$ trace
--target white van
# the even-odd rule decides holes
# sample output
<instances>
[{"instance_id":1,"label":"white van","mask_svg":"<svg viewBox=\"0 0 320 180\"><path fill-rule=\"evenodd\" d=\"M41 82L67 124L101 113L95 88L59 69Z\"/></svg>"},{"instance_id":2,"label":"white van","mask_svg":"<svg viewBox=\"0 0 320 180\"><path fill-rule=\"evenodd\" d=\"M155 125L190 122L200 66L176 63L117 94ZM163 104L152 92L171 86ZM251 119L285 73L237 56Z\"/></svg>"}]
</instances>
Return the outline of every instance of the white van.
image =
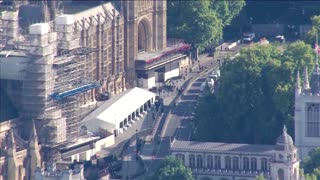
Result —
<instances>
[{"instance_id":1,"label":"white van","mask_svg":"<svg viewBox=\"0 0 320 180\"><path fill-rule=\"evenodd\" d=\"M245 32L247 33L243 33L243 42L245 43L249 43L253 41L254 41L255 35L255 33L249 32Z\"/></svg>"}]
</instances>

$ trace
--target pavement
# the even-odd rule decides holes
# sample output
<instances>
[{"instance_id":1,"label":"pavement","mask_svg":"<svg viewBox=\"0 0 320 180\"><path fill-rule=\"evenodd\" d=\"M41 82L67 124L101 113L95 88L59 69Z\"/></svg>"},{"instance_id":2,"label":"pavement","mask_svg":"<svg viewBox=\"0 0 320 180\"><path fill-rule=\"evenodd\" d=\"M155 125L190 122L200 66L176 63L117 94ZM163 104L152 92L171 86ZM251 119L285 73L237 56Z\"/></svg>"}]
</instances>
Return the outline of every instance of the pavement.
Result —
<instances>
[{"instance_id":1,"label":"pavement","mask_svg":"<svg viewBox=\"0 0 320 180\"><path fill-rule=\"evenodd\" d=\"M195 63L192 69L192 73L188 73L184 82L179 82L182 84L187 81L188 82L182 95L174 102L167 100L167 104L175 104L175 106L171 106L166 118L160 134L162 141L153 143L154 147L154 152L151 156L151 160L147 154L150 150L146 152L142 149L142 157L147 165L146 172L145 176L150 176L154 172L161 162L161 160L170 154L170 142L173 137L180 140L190 140L192 137L193 121L193 114L195 110L199 97L202 93L201 89L200 87L202 83L206 81L206 77L208 73L215 69L219 69L219 64L218 59L222 59L228 56L232 56L238 53L240 49L246 46L241 44L231 51L226 51L218 52L215 57L208 57L207 54L200 56L199 61ZM197 73L202 65L204 67L209 70L201 73Z\"/></svg>"},{"instance_id":2,"label":"pavement","mask_svg":"<svg viewBox=\"0 0 320 180\"><path fill-rule=\"evenodd\" d=\"M115 142L113 145L106 148L103 148L101 151L97 152L97 156L100 157L104 157L109 155L116 154L120 151L122 147L130 138L135 139L136 137L138 138L145 135L150 133L153 126L155 122L152 117L152 112L150 111L142 117L128 128L128 129L123 132L125 133L120 134L116 137L115 138Z\"/></svg>"},{"instance_id":3,"label":"pavement","mask_svg":"<svg viewBox=\"0 0 320 180\"><path fill-rule=\"evenodd\" d=\"M164 110L162 114L159 118L160 124L156 136L162 137L158 140L145 143L141 151L140 156L143 160L146 171L145 175L135 179L142 179L146 176L150 176L160 164L163 158L170 154L170 140L172 137L183 140L190 140L192 133L192 125L193 127L192 116L194 111L200 94L201 94L200 86L206 79L206 74L211 71L204 71L200 73L199 68L202 66L211 70L218 69L219 65L216 59L220 59L235 51L223 51L214 58L206 56L206 54L199 57L199 61L195 62L192 67L192 71L185 74L183 79L174 80L173 82L176 87L183 87L184 89L183 93L178 97L178 90L172 91L162 91L159 95L163 100ZM156 123L153 119L151 113L149 112L140 120L127 129L125 133L119 135L115 140L115 144L112 146L104 149L96 154L101 157L117 153L120 151L124 143L128 141L129 138L133 139L128 149L124 152L122 169L119 173L124 177L132 176L143 168L136 159L136 145L135 136L140 137L145 137L151 134L152 128Z\"/></svg>"}]
</instances>

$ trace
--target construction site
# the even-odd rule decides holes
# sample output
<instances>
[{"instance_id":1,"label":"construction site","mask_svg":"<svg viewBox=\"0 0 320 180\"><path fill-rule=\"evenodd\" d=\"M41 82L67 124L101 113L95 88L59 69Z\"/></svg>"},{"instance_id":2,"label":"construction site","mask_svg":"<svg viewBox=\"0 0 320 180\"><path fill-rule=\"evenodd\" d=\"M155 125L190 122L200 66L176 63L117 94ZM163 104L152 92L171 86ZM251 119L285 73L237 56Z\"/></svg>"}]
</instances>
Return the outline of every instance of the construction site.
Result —
<instances>
[{"instance_id":1,"label":"construction site","mask_svg":"<svg viewBox=\"0 0 320 180\"><path fill-rule=\"evenodd\" d=\"M124 63L119 57L107 59L107 55L116 56L116 48L110 48L114 44L119 47L119 39L115 38L109 28L116 24L119 19L114 17L115 11L111 2L97 8L104 14L97 12L95 19L86 11L73 15L57 15L47 22L31 23L27 26L27 30L23 28L20 15L25 13L19 11L30 7L35 8L36 4L23 6L19 8L3 12L1 18L1 42L2 48L1 55L1 82L2 96L6 96L16 109L19 120L15 121L16 127L15 134L24 138L29 136L29 129L31 122L35 122L39 136L38 137L42 147L44 161L51 161L59 159L59 149L69 144L76 143L79 138L79 122L96 107L96 96L101 92L109 90L110 94L115 94L125 89L121 75L125 69L118 67ZM93 38L97 33L96 28L100 23L96 21L105 21L104 32L100 26L98 33L107 36L107 32L110 32L110 41L105 37L101 39L105 40L105 46L98 48L97 37ZM103 60L97 60L99 56L106 58L102 63L96 63ZM41 5L40 9L45 13L45 7ZM82 18L81 27L79 22L76 18ZM107 48L114 49L114 51L107 52ZM108 70L107 65L111 67L110 72L105 72Z\"/></svg>"},{"instance_id":2,"label":"construction site","mask_svg":"<svg viewBox=\"0 0 320 180\"><path fill-rule=\"evenodd\" d=\"M0 22L0 98L1 102L0 115L0 124L0 144L4 144L8 129L13 129L14 136L19 140L26 142L30 136L30 130L34 123L37 133L37 137L41 146L42 161L49 162L61 160L60 150L73 144L78 144L81 137L80 128L80 121L98 107L98 101L101 94L108 95L107 99L130 88L137 86L136 82L135 61L139 52L148 52L161 50L166 47L166 1L139 1L132 3L128 1L107 1L81 2L76 0L66 1L24 1L6 0L0 2L1 15ZM8 148L0 146L3 150Z\"/></svg>"}]
</instances>

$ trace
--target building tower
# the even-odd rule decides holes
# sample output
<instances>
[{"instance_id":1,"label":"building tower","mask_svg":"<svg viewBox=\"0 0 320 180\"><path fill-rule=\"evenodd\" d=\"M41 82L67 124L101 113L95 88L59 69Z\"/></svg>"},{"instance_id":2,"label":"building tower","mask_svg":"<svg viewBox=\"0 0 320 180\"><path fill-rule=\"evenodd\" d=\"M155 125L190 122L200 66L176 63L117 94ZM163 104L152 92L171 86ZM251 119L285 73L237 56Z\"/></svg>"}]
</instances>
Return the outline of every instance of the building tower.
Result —
<instances>
[{"instance_id":1,"label":"building tower","mask_svg":"<svg viewBox=\"0 0 320 180\"><path fill-rule=\"evenodd\" d=\"M319 147L320 143L320 73L318 61L318 55L317 53L315 63L315 67L312 73L311 78L310 84L309 86L308 73L307 68L305 68L304 75L303 90L296 89L295 95L296 93L295 100L295 113L294 117L295 123L295 144L299 151L300 159L304 159L308 154L309 151L317 147Z\"/></svg>"},{"instance_id":2,"label":"building tower","mask_svg":"<svg viewBox=\"0 0 320 180\"><path fill-rule=\"evenodd\" d=\"M276 152L276 156L272 163L271 168L271 175L272 179L283 180L298 180L300 179L299 172L299 159L297 153L297 149L294 145L291 137L288 133L287 135L287 130L285 126L284 126L282 135L281 135L277 138L276 149L275 154Z\"/></svg>"},{"instance_id":3,"label":"building tower","mask_svg":"<svg viewBox=\"0 0 320 180\"><path fill-rule=\"evenodd\" d=\"M14 134L12 129L10 129L8 133L10 134L8 134L7 154L6 158L7 164L6 163L7 173L7 180L16 180L17 178L17 168L16 149L16 145L14 139Z\"/></svg>"},{"instance_id":4,"label":"building tower","mask_svg":"<svg viewBox=\"0 0 320 180\"><path fill-rule=\"evenodd\" d=\"M126 23L124 28L125 30L124 36L125 42L125 65L127 81L127 85L132 86L136 86L135 79L135 60L139 52L148 52L160 50L166 47L166 1L148 0L144 0L142 1L122 1L121 3L122 14L124 17Z\"/></svg>"},{"instance_id":5,"label":"building tower","mask_svg":"<svg viewBox=\"0 0 320 180\"><path fill-rule=\"evenodd\" d=\"M41 160L40 151L38 143L37 134L34 122L33 121L29 140L28 143L27 161L26 168L27 172L26 173L27 179L35 179L35 171L37 167L41 167Z\"/></svg>"}]
</instances>

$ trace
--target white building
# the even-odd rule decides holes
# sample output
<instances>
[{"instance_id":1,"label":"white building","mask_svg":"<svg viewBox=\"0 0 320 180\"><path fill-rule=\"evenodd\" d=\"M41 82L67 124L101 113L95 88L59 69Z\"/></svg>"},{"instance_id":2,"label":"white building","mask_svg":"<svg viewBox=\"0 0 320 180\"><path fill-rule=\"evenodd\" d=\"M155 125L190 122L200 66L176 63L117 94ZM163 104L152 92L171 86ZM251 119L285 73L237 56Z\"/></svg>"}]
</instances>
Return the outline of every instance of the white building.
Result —
<instances>
[{"instance_id":1,"label":"white building","mask_svg":"<svg viewBox=\"0 0 320 180\"><path fill-rule=\"evenodd\" d=\"M315 68L312 73L311 78L310 85L309 81L307 68L305 68L304 75L303 87L301 88L299 72L297 74L295 93L295 117L294 115L295 123L295 144L299 151L300 158L303 159L307 156L310 150L320 147L320 72L319 65L316 59Z\"/></svg>"},{"instance_id":2,"label":"white building","mask_svg":"<svg viewBox=\"0 0 320 180\"><path fill-rule=\"evenodd\" d=\"M171 155L182 161L184 165L191 168L195 179L200 179L205 178L215 180L255 180L256 176L263 175L265 179L271 180L299 180L299 159L297 153L297 148L293 145L293 141L290 135L287 134L287 129L284 127L282 135L278 137L276 145L262 145L240 144L209 142L200 142L173 140L171 143Z\"/></svg>"}]
</instances>

